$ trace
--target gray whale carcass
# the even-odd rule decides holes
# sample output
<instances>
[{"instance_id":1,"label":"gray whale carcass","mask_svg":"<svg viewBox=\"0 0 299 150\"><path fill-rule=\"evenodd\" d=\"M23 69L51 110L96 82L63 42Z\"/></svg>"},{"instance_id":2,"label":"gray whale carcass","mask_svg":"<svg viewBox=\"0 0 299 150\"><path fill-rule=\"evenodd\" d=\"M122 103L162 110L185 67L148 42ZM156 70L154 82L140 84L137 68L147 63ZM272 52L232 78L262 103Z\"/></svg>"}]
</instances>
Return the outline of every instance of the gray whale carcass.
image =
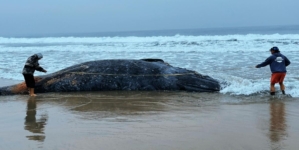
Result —
<instances>
[{"instance_id":1,"label":"gray whale carcass","mask_svg":"<svg viewBox=\"0 0 299 150\"><path fill-rule=\"evenodd\" d=\"M35 93L54 92L92 91L107 91L116 90L139 91L165 91L163 90L172 91L182 91L205 92L215 92L220 90L220 85L218 81L208 76L205 76L193 71L182 68L172 66L160 59L147 59L135 60L117 59L115 60L105 60L91 61L75 65L64 69L54 73L42 76L36 76L35 78L36 82ZM22 94L28 91L24 82L19 84L0 88L0 95Z\"/></svg>"}]
</instances>

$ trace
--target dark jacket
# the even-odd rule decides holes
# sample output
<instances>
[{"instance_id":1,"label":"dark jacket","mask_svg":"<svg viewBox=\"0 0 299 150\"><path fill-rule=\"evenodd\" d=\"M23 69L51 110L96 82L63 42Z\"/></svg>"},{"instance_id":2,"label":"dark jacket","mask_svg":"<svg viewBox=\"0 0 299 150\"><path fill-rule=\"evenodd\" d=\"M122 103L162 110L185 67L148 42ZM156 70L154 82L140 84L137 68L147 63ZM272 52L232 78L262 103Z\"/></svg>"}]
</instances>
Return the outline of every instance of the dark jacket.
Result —
<instances>
[{"instance_id":1,"label":"dark jacket","mask_svg":"<svg viewBox=\"0 0 299 150\"><path fill-rule=\"evenodd\" d=\"M39 59L37 55L35 54L31 56L27 59L27 60L23 69L22 74L31 74L33 75L35 71L35 70L43 72L44 71L45 71L41 66L40 68L38 61Z\"/></svg>"},{"instance_id":2,"label":"dark jacket","mask_svg":"<svg viewBox=\"0 0 299 150\"><path fill-rule=\"evenodd\" d=\"M271 56L267 58L264 62L258 65L257 64L257 68L263 67L269 65L270 65L271 72L274 73L283 73L287 72L286 70L286 66L290 65L290 63L291 63L287 57L283 55L279 52L272 54Z\"/></svg>"}]
</instances>

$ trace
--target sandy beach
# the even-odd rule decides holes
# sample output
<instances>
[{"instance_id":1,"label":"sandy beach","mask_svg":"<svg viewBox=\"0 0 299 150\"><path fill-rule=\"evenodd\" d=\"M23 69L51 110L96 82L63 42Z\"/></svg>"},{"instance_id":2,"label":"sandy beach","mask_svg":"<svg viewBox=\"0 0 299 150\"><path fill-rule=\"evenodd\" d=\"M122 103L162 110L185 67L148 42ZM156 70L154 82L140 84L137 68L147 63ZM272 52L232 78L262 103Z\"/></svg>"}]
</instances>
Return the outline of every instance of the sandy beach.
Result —
<instances>
[{"instance_id":1,"label":"sandy beach","mask_svg":"<svg viewBox=\"0 0 299 150\"><path fill-rule=\"evenodd\" d=\"M299 131L297 127L299 123L299 117L298 112L299 102L297 98L278 96L273 98L266 96L233 96L216 93L159 92L131 92L116 91L112 92L91 92L69 93L45 93L33 98L26 95L0 96L0 126L1 130L0 139L0 149L14 150L25 149L23 150L35 149L80 150L84 149L93 150L103 149L108 150L120 149L125 150L136 150L145 149L158 150L162 149L167 150L179 149L190 150L196 149L211 150L250 150L254 149L265 150L288 150L297 149L298 145ZM2 80L1 85L10 85L17 81Z\"/></svg>"}]
</instances>

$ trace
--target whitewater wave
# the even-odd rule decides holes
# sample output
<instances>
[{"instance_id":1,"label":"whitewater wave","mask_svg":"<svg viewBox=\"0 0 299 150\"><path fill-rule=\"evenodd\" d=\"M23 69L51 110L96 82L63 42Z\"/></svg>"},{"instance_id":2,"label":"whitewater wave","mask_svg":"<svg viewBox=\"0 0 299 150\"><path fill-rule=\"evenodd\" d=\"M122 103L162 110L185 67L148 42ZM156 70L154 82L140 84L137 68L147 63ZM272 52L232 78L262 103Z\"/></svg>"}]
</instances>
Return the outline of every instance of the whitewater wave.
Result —
<instances>
[{"instance_id":1,"label":"whitewater wave","mask_svg":"<svg viewBox=\"0 0 299 150\"><path fill-rule=\"evenodd\" d=\"M66 51L97 51L101 50L112 51L118 50L119 51L124 50L139 51L143 50L150 51L154 51L158 49L172 51L176 51L180 50L185 52L192 51L215 51L213 52L222 51L256 51L267 50L274 45L280 47L285 51L296 51L299 44L299 34L273 34L269 35L251 34L245 35L225 35L203 36L185 36L181 35L169 36L134 37L133 36L129 37L54 37L32 38L10 38L0 37L0 52L27 51L38 48L45 51L53 50Z\"/></svg>"},{"instance_id":2,"label":"whitewater wave","mask_svg":"<svg viewBox=\"0 0 299 150\"><path fill-rule=\"evenodd\" d=\"M270 85L269 79L258 79L260 80L245 79L240 77L232 76L227 76L225 80L221 82L222 90L219 92L223 94L236 95L243 95L247 96L261 94L269 94L269 88L270 90L269 83ZM284 83L286 89L286 93L292 96L293 97L299 97L299 90L298 92L299 85L299 81L295 78L287 78ZM280 88L278 84L275 85L276 93L281 93Z\"/></svg>"}]
</instances>

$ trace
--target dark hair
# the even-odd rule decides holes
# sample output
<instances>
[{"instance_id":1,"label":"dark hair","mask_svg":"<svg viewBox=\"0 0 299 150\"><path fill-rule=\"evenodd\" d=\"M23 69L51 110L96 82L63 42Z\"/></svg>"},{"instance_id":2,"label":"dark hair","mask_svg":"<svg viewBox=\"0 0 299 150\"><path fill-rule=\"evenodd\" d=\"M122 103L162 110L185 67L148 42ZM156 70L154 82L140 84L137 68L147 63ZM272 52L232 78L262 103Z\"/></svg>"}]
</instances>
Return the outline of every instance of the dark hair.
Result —
<instances>
[{"instance_id":1,"label":"dark hair","mask_svg":"<svg viewBox=\"0 0 299 150\"><path fill-rule=\"evenodd\" d=\"M273 47L269 50L272 51L276 52L274 53L280 52L278 47Z\"/></svg>"}]
</instances>

